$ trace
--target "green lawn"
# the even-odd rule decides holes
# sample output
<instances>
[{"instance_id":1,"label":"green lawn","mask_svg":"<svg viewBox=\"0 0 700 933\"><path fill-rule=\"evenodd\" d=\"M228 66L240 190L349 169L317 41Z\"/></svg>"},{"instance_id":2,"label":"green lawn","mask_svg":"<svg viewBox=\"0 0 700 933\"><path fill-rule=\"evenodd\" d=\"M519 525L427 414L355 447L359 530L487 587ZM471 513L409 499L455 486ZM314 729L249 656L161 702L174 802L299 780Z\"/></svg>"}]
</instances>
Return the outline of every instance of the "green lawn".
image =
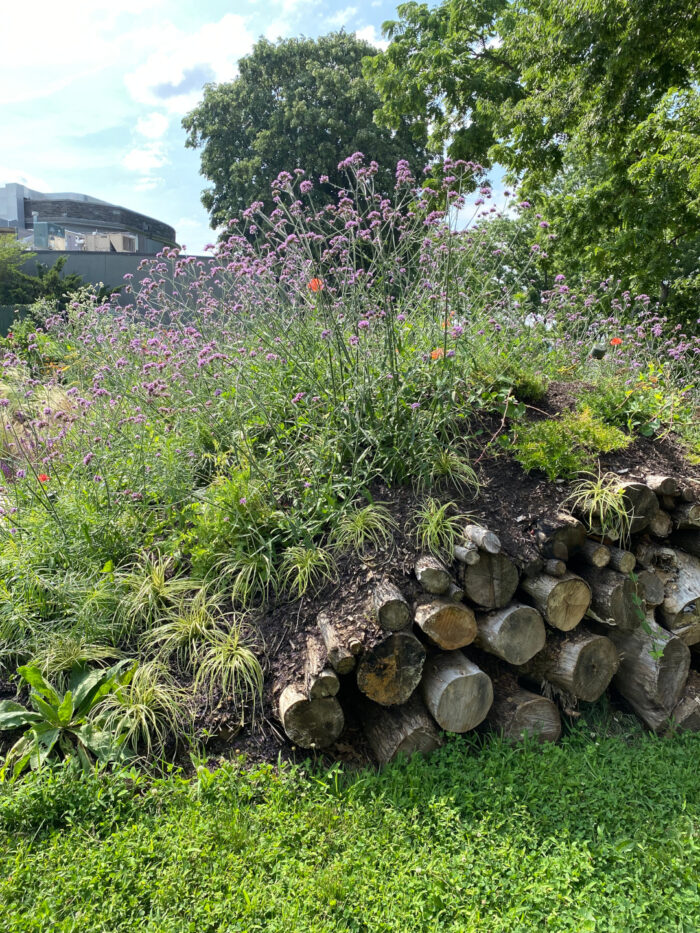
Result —
<instances>
[{"instance_id":1,"label":"green lawn","mask_svg":"<svg viewBox=\"0 0 700 933\"><path fill-rule=\"evenodd\" d=\"M655 931L700 931L700 781L698 777L700 737L689 735L663 740L646 736L593 738L584 724L557 746L511 748L493 740L454 740L429 760L402 761L378 775L268 768L249 770L230 764L189 782L175 776L155 782L142 778L80 778L65 767L0 792L0 902L4 906L3 930L118 931L369 931L573 931Z\"/></svg>"}]
</instances>

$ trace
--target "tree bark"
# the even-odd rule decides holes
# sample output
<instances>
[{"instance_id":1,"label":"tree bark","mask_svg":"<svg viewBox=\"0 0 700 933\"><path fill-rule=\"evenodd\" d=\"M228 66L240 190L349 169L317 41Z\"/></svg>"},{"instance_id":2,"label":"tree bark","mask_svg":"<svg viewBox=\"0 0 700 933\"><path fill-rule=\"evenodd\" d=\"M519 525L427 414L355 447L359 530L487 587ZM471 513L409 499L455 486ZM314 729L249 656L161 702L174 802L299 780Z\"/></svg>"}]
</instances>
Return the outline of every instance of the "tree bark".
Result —
<instances>
[{"instance_id":1,"label":"tree bark","mask_svg":"<svg viewBox=\"0 0 700 933\"><path fill-rule=\"evenodd\" d=\"M548 741L556 742L561 734L561 721L559 711L555 703L551 700L520 687L515 678L509 673L493 679L494 701L485 719L494 730L500 732L508 742L517 742L527 738L533 738L542 743Z\"/></svg>"},{"instance_id":2,"label":"tree bark","mask_svg":"<svg viewBox=\"0 0 700 933\"><path fill-rule=\"evenodd\" d=\"M620 486L624 491L624 500L627 510L631 517L630 528L630 533L635 534L647 527L650 521L659 510L660 506L656 495L648 485L640 482L621 482Z\"/></svg>"},{"instance_id":3,"label":"tree bark","mask_svg":"<svg viewBox=\"0 0 700 933\"><path fill-rule=\"evenodd\" d=\"M545 627L540 613L532 607L519 603L512 603L506 607L487 614L477 614L477 634L475 640L477 646L511 664L523 664L528 661L544 647L546 639Z\"/></svg>"},{"instance_id":4,"label":"tree bark","mask_svg":"<svg viewBox=\"0 0 700 933\"><path fill-rule=\"evenodd\" d=\"M608 568L598 570L593 568L581 568L580 573L592 589L591 610L597 620L609 626L614 626L629 632L640 625L641 617L636 600L637 589L631 578Z\"/></svg>"},{"instance_id":5,"label":"tree bark","mask_svg":"<svg viewBox=\"0 0 700 933\"><path fill-rule=\"evenodd\" d=\"M684 689L678 702L671 713L669 731L674 732L688 731L695 732L700 732L700 675L695 671L691 671Z\"/></svg>"},{"instance_id":6,"label":"tree bark","mask_svg":"<svg viewBox=\"0 0 700 933\"><path fill-rule=\"evenodd\" d=\"M569 631L577 626L589 608L591 597L590 586L578 576L569 573L559 580L543 574L529 579L524 579L521 583L521 588L533 601L537 609L551 626L562 631Z\"/></svg>"},{"instance_id":7,"label":"tree bark","mask_svg":"<svg viewBox=\"0 0 700 933\"><path fill-rule=\"evenodd\" d=\"M304 691L308 699L320 699L337 695L340 687L340 682L335 671L329 664L327 660L327 653L322 639L317 634L310 634L307 639L306 651L304 667Z\"/></svg>"},{"instance_id":8,"label":"tree bark","mask_svg":"<svg viewBox=\"0 0 700 933\"><path fill-rule=\"evenodd\" d=\"M688 502L677 506L672 514L673 528L679 531L696 531L700 529L700 503Z\"/></svg>"},{"instance_id":9,"label":"tree bark","mask_svg":"<svg viewBox=\"0 0 700 933\"><path fill-rule=\"evenodd\" d=\"M674 551L677 569L666 575L664 600L659 608L661 620L666 628L673 632L688 645L700 643L700 560L682 551Z\"/></svg>"},{"instance_id":10,"label":"tree bark","mask_svg":"<svg viewBox=\"0 0 700 933\"><path fill-rule=\"evenodd\" d=\"M415 566L415 574L423 589L429 593L436 595L443 595L448 591L452 581L451 575L446 568L441 562L431 555L423 555L417 559Z\"/></svg>"},{"instance_id":11,"label":"tree bark","mask_svg":"<svg viewBox=\"0 0 700 933\"><path fill-rule=\"evenodd\" d=\"M492 554L483 551L479 563L472 566L460 565L460 580L469 599L478 606L488 609L504 607L512 598L518 585L519 573L513 562L504 553Z\"/></svg>"},{"instance_id":12,"label":"tree bark","mask_svg":"<svg viewBox=\"0 0 700 933\"><path fill-rule=\"evenodd\" d=\"M421 683L422 696L426 706L442 730L463 733L474 728L483 721L493 701L493 691L490 677L459 651L437 654L427 659Z\"/></svg>"},{"instance_id":13,"label":"tree bark","mask_svg":"<svg viewBox=\"0 0 700 933\"><path fill-rule=\"evenodd\" d=\"M668 512L661 510L650 520L648 527L648 532L657 537L665 538L671 533L673 526L673 522L671 517Z\"/></svg>"},{"instance_id":14,"label":"tree bark","mask_svg":"<svg viewBox=\"0 0 700 933\"><path fill-rule=\"evenodd\" d=\"M468 542L464 545L456 545L454 549L454 558L461 563L469 565L473 565L478 563L481 556L478 547L470 542Z\"/></svg>"},{"instance_id":15,"label":"tree bark","mask_svg":"<svg viewBox=\"0 0 700 933\"><path fill-rule=\"evenodd\" d=\"M634 711L651 730L658 731L666 727L668 719L679 700L688 676L690 661L690 650L679 639L665 631L649 616L642 627L633 632L611 630L610 637L618 649L620 656L619 668L614 680L615 687L628 702Z\"/></svg>"},{"instance_id":16,"label":"tree bark","mask_svg":"<svg viewBox=\"0 0 700 933\"><path fill-rule=\"evenodd\" d=\"M420 682L426 655L425 648L411 632L403 631L389 634L372 648L364 652L360 658L357 670L357 685L361 692L377 703L387 706L399 705L406 702Z\"/></svg>"},{"instance_id":17,"label":"tree bark","mask_svg":"<svg viewBox=\"0 0 700 933\"><path fill-rule=\"evenodd\" d=\"M653 474L645 477L646 485L658 496L669 496L674 497L680 495L680 484L676 478L668 475Z\"/></svg>"},{"instance_id":18,"label":"tree bark","mask_svg":"<svg viewBox=\"0 0 700 933\"><path fill-rule=\"evenodd\" d=\"M416 623L432 643L446 650L452 650L466 646L474 640L477 630L475 616L471 608L461 603L444 599L436 599L431 601L421 602L417 605L415 615Z\"/></svg>"},{"instance_id":19,"label":"tree bark","mask_svg":"<svg viewBox=\"0 0 700 933\"><path fill-rule=\"evenodd\" d=\"M383 765L395 760L400 754L409 757L415 753L426 755L438 748L441 743L439 733L419 697L414 696L405 705L389 708L367 703L362 706L364 732L371 748L379 764Z\"/></svg>"},{"instance_id":20,"label":"tree bark","mask_svg":"<svg viewBox=\"0 0 700 933\"><path fill-rule=\"evenodd\" d=\"M565 512L560 512L552 516L542 518L536 525L536 538L544 555L566 561L571 553L578 551L583 545L586 537L584 526L574 517Z\"/></svg>"},{"instance_id":21,"label":"tree bark","mask_svg":"<svg viewBox=\"0 0 700 933\"><path fill-rule=\"evenodd\" d=\"M284 688L279 699L279 718L290 741L302 748L323 748L332 744L340 735L344 727L344 714L336 697L308 699L304 691L293 684Z\"/></svg>"},{"instance_id":22,"label":"tree bark","mask_svg":"<svg viewBox=\"0 0 700 933\"><path fill-rule=\"evenodd\" d=\"M497 535L482 526L470 524L464 528L464 537L478 548L491 554L498 554L501 549L501 542Z\"/></svg>"},{"instance_id":23,"label":"tree bark","mask_svg":"<svg viewBox=\"0 0 700 933\"><path fill-rule=\"evenodd\" d=\"M317 625L326 647L328 660L333 668L340 674L347 674L355 668L356 656L362 648L362 641L354 634L336 620L332 619L328 613L320 613L317 618Z\"/></svg>"},{"instance_id":24,"label":"tree bark","mask_svg":"<svg viewBox=\"0 0 700 933\"><path fill-rule=\"evenodd\" d=\"M664 583L662 579L652 571L646 570L641 570L637 577L637 591L640 597L647 606L655 607L660 605L664 599Z\"/></svg>"},{"instance_id":25,"label":"tree bark","mask_svg":"<svg viewBox=\"0 0 700 933\"><path fill-rule=\"evenodd\" d=\"M410 627L412 620L412 613L409 604L399 589L390 580L384 579L373 590L373 603L379 624L384 630L397 631Z\"/></svg>"},{"instance_id":26,"label":"tree bark","mask_svg":"<svg viewBox=\"0 0 700 933\"><path fill-rule=\"evenodd\" d=\"M598 699L608 686L617 669L618 655L614 643L605 636L595 634L580 626L577 630L568 634L551 633L543 650L524 665L517 667L520 672L536 680L548 681L579 699L592 702Z\"/></svg>"},{"instance_id":27,"label":"tree bark","mask_svg":"<svg viewBox=\"0 0 700 933\"><path fill-rule=\"evenodd\" d=\"M551 558L545 561L543 569L544 573L555 578L561 578L566 574L567 570L566 564L562 560Z\"/></svg>"}]
</instances>

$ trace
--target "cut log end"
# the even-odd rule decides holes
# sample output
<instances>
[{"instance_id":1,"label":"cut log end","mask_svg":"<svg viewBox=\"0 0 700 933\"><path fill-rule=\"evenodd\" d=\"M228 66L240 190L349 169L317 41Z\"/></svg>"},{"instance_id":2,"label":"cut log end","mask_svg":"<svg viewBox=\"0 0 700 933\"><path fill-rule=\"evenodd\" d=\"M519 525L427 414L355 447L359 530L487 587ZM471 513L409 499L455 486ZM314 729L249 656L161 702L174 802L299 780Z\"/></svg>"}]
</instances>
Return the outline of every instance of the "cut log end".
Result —
<instances>
[{"instance_id":1,"label":"cut log end","mask_svg":"<svg viewBox=\"0 0 700 933\"><path fill-rule=\"evenodd\" d=\"M480 561L474 566L465 565L461 567L461 581L468 598L478 606L488 609L501 608L509 603L517 589L519 574L515 564L503 553L494 554L482 553Z\"/></svg>"},{"instance_id":2,"label":"cut log end","mask_svg":"<svg viewBox=\"0 0 700 933\"><path fill-rule=\"evenodd\" d=\"M360 659L357 670L357 685L361 692L376 703L387 706L398 705L405 703L419 684L426 655L425 649L414 635L408 632L397 632L390 635L373 648L365 652Z\"/></svg>"},{"instance_id":3,"label":"cut log end","mask_svg":"<svg viewBox=\"0 0 700 933\"><path fill-rule=\"evenodd\" d=\"M442 595L447 593L453 581L450 574L444 565L434 557L430 555L423 555L417 559L415 566L415 575L421 585L426 592L436 595Z\"/></svg>"},{"instance_id":4,"label":"cut log end","mask_svg":"<svg viewBox=\"0 0 700 933\"><path fill-rule=\"evenodd\" d=\"M509 663L518 665L526 663L544 647L546 639L545 627L540 613L532 607L516 602L503 609L487 614L477 616L477 635L475 641L477 646Z\"/></svg>"},{"instance_id":5,"label":"cut log end","mask_svg":"<svg viewBox=\"0 0 700 933\"><path fill-rule=\"evenodd\" d=\"M561 721L559 711L555 703L549 699L519 687L514 678L506 676L497 679L494 685L494 702L487 716L487 722L509 742L519 742L526 738L535 739L541 743L549 741L556 742L561 734Z\"/></svg>"},{"instance_id":6,"label":"cut log end","mask_svg":"<svg viewBox=\"0 0 700 933\"><path fill-rule=\"evenodd\" d=\"M379 625L383 628L390 631L399 631L410 626L412 619L411 609L407 601L399 589L394 584L387 580L382 580L375 588L373 594L373 602Z\"/></svg>"},{"instance_id":7,"label":"cut log end","mask_svg":"<svg viewBox=\"0 0 700 933\"><path fill-rule=\"evenodd\" d=\"M470 644L474 641L477 631L475 616L473 611L462 603L444 599L436 599L417 606L415 614L416 623L432 643L446 650L454 650Z\"/></svg>"},{"instance_id":8,"label":"cut log end","mask_svg":"<svg viewBox=\"0 0 700 933\"><path fill-rule=\"evenodd\" d=\"M568 572L564 577L557 579L544 574L522 581L522 588L532 599L546 621L553 627L561 631L570 631L580 623L590 605L591 599L591 589L584 580Z\"/></svg>"},{"instance_id":9,"label":"cut log end","mask_svg":"<svg viewBox=\"0 0 700 933\"><path fill-rule=\"evenodd\" d=\"M446 731L462 733L474 728L484 720L493 700L493 690L490 678L460 652L456 652L435 655L426 662L421 688L425 704L440 727Z\"/></svg>"},{"instance_id":10,"label":"cut log end","mask_svg":"<svg viewBox=\"0 0 700 933\"><path fill-rule=\"evenodd\" d=\"M409 757L416 753L426 755L438 748L441 743L440 736L433 722L418 697L413 697L405 705L392 708L388 708L367 704L363 707L364 719L364 730L369 744L379 764L387 764L401 756Z\"/></svg>"},{"instance_id":11,"label":"cut log end","mask_svg":"<svg viewBox=\"0 0 700 933\"><path fill-rule=\"evenodd\" d=\"M306 694L295 685L289 685L282 691L279 701L279 718L290 741L302 748L325 748L337 740L344 727L344 715L340 704L335 697L307 699Z\"/></svg>"}]
</instances>

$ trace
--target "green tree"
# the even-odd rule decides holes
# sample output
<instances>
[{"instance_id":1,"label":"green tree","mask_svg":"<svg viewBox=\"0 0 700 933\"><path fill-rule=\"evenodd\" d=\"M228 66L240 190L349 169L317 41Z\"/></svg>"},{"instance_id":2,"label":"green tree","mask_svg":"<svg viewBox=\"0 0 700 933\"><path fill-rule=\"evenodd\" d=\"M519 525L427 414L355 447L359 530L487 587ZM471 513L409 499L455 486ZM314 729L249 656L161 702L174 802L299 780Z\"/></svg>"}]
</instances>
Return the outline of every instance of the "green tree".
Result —
<instances>
[{"instance_id":1,"label":"green tree","mask_svg":"<svg viewBox=\"0 0 700 933\"><path fill-rule=\"evenodd\" d=\"M257 199L271 206L271 184L282 170L304 169L311 176L328 175L330 184L343 184L345 177L337 168L338 161L359 150L380 164L379 185L384 190L390 190L394 182L393 172L398 160L406 158L414 169L422 169L425 159L425 128L400 117L392 129L382 128L373 122L373 114L381 102L371 82L362 76L362 59L376 51L372 45L342 31L315 39L298 38L272 43L262 39L239 64L239 76L230 83L206 85L202 102L183 119L188 148L201 148L201 172L214 186L204 191L202 199L211 216L212 226L219 226Z\"/></svg>"},{"instance_id":2,"label":"green tree","mask_svg":"<svg viewBox=\"0 0 700 933\"><path fill-rule=\"evenodd\" d=\"M695 0L517 0L447 0L435 10L414 2L400 6L398 22L384 24L391 45L364 66L384 101L377 118L388 127L402 119L431 131L431 145L436 152L446 145L452 157L495 161L506 167L525 195L556 220L558 239L550 251L552 258L571 264L583 275L612 274L621 276L626 285L675 303L680 313L692 315L698 278L700 122L698 118L698 80L700 68L700 17Z\"/></svg>"},{"instance_id":3,"label":"green tree","mask_svg":"<svg viewBox=\"0 0 700 933\"><path fill-rule=\"evenodd\" d=\"M42 298L57 301L59 308L64 308L67 297L84 284L81 276L75 273L62 274L68 257L59 257L54 265L50 267L45 264L37 262L35 275L23 271L23 266L36 256L22 243L9 234L0 238L0 305L21 304L30 304Z\"/></svg>"}]
</instances>

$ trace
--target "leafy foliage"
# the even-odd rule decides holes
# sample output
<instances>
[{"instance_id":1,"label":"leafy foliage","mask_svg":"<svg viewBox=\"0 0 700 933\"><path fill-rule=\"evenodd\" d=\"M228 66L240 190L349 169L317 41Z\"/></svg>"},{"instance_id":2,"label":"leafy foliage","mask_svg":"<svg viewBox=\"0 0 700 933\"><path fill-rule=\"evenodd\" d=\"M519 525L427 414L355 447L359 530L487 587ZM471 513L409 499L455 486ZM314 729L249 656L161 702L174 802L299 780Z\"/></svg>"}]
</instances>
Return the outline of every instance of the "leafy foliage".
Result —
<instances>
[{"instance_id":1,"label":"leafy foliage","mask_svg":"<svg viewBox=\"0 0 700 933\"><path fill-rule=\"evenodd\" d=\"M624 489L620 484L619 479L614 473L599 473L588 479L582 479L573 486L571 492L565 501L574 510L582 515L587 522L589 530L617 541L624 547L629 539L632 518L628 511Z\"/></svg>"}]
</instances>

